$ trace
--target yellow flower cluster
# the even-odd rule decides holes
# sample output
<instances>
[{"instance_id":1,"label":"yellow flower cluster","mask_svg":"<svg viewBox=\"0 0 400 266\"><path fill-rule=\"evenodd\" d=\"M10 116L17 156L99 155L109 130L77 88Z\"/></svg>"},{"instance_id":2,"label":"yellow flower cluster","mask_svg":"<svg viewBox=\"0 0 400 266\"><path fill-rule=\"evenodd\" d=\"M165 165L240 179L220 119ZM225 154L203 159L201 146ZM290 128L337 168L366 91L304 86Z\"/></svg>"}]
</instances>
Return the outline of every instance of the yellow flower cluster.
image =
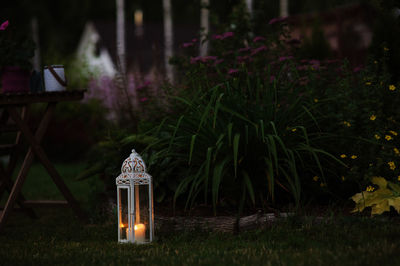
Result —
<instances>
[{"instance_id":1,"label":"yellow flower cluster","mask_svg":"<svg viewBox=\"0 0 400 266\"><path fill-rule=\"evenodd\" d=\"M392 135L397 136L399 134L397 132L390 130L392 131L389 131Z\"/></svg>"},{"instance_id":2,"label":"yellow flower cluster","mask_svg":"<svg viewBox=\"0 0 400 266\"><path fill-rule=\"evenodd\" d=\"M356 159L358 157L356 155L352 155L351 158L352 159Z\"/></svg>"},{"instance_id":3,"label":"yellow flower cluster","mask_svg":"<svg viewBox=\"0 0 400 266\"><path fill-rule=\"evenodd\" d=\"M318 176L314 176L313 179L314 181L318 181L319 177Z\"/></svg>"},{"instance_id":4,"label":"yellow flower cluster","mask_svg":"<svg viewBox=\"0 0 400 266\"><path fill-rule=\"evenodd\" d=\"M314 102L317 103L319 100L316 98L314 98Z\"/></svg>"},{"instance_id":5,"label":"yellow flower cluster","mask_svg":"<svg viewBox=\"0 0 400 266\"><path fill-rule=\"evenodd\" d=\"M389 85L389 89L390 91L394 91L396 89L395 85Z\"/></svg>"},{"instance_id":6,"label":"yellow flower cluster","mask_svg":"<svg viewBox=\"0 0 400 266\"><path fill-rule=\"evenodd\" d=\"M348 121L343 121L343 124L348 127L352 126L351 125Z\"/></svg>"},{"instance_id":7,"label":"yellow flower cluster","mask_svg":"<svg viewBox=\"0 0 400 266\"><path fill-rule=\"evenodd\" d=\"M366 189L367 192L371 192L374 191L374 187L372 186L368 186Z\"/></svg>"},{"instance_id":8,"label":"yellow flower cluster","mask_svg":"<svg viewBox=\"0 0 400 266\"><path fill-rule=\"evenodd\" d=\"M387 163L389 166L391 170L395 170L396 166L394 162L392 161L391 161Z\"/></svg>"},{"instance_id":9,"label":"yellow flower cluster","mask_svg":"<svg viewBox=\"0 0 400 266\"><path fill-rule=\"evenodd\" d=\"M378 140L381 138L378 134L375 134L374 137Z\"/></svg>"},{"instance_id":10,"label":"yellow flower cluster","mask_svg":"<svg viewBox=\"0 0 400 266\"><path fill-rule=\"evenodd\" d=\"M325 183L320 183L320 187L326 187L328 185Z\"/></svg>"},{"instance_id":11,"label":"yellow flower cluster","mask_svg":"<svg viewBox=\"0 0 400 266\"><path fill-rule=\"evenodd\" d=\"M385 135L385 139L388 141L392 140L393 138L389 135Z\"/></svg>"},{"instance_id":12,"label":"yellow flower cluster","mask_svg":"<svg viewBox=\"0 0 400 266\"><path fill-rule=\"evenodd\" d=\"M377 118L376 117L374 114L370 116L370 120L373 121Z\"/></svg>"},{"instance_id":13,"label":"yellow flower cluster","mask_svg":"<svg viewBox=\"0 0 400 266\"><path fill-rule=\"evenodd\" d=\"M397 180L400 181L400 176L399 177L398 175Z\"/></svg>"},{"instance_id":14,"label":"yellow flower cluster","mask_svg":"<svg viewBox=\"0 0 400 266\"><path fill-rule=\"evenodd\" d=\"M396 148L393 148L394 151L396 155L399 155L400 153L399 149L395 147Z\"/></svg>"},{"instance_id":15,"label":"yellow flower cluster","mask_svg":"<svg viewBox=\"0 0 400 266\"><path fill-rule=\"evenodd\" d=\"M370 82L366 82L365 85L369 86L369 85L373 84Z\"/></svg>"},{"instance_id":16,"label":"yellow flower cluster","mask_svg":"<svg viewBox=\"0 0 400 266\"><path fill-rule=\"evenodd\" d=\"M340 157L342 158L346 158L347 157L346 154L341 154Z\"/></svg>"}]
</instances>

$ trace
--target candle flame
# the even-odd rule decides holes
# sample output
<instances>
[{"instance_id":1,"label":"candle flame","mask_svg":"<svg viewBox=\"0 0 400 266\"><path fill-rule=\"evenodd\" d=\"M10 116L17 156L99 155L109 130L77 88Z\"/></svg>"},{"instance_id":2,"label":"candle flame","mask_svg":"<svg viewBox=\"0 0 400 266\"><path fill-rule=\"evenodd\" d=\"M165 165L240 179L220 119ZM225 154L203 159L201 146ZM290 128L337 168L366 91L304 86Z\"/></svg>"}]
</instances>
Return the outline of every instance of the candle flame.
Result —
<instances>
[{"instance_id":1,"label":"candle flame","mask_svg":"<svg viewBox=\"0 0 400 266\"><path fill-rule=\"evenodd\" d=\"M145 229L145 225L143 224L135 224L134 227L135 232L137 230L144 230Z\"/></svg>"},{"instance_id":2,"label":"candle flame","mask_svg":"<svg viewBox=\"0 0 400 266\"><path fill-rule=\"evenodd\" d=\"M120 226L120 228L124 228L125 226L125 224L121 223Z\"/></svg>"}]
</instances>

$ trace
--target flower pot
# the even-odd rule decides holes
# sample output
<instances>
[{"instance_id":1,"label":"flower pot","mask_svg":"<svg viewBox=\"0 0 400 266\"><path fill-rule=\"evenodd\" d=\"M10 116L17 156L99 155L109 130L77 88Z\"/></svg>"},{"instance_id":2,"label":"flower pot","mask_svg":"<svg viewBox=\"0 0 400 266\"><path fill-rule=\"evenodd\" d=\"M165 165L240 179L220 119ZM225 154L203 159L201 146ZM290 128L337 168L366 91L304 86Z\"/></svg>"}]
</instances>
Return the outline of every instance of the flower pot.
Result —
<instances>
[{"instance_id":1,"label":"flower pot","mask_svg":"<svg viewBox=\"0 0 400 266\"><path fill-rule=\"evenodd\" d=\"M3 68L1 75L2 92L5 93L14 93L29 92L30 90L30 71L14 66L8 66Z\"/></svg>"},{"instance_id":2,"label":"flower pot","mask_svg":"<svg viewBox=\"0 0 400 266\"><path fill-rule=\"evenodd\" d=\"M45 66L44 69L44 78L45 90L48 91L62 91L66 90L67 82L64 71L64 67L61 65L53 65L51 66Z\"/></svg>"}]
</instances>

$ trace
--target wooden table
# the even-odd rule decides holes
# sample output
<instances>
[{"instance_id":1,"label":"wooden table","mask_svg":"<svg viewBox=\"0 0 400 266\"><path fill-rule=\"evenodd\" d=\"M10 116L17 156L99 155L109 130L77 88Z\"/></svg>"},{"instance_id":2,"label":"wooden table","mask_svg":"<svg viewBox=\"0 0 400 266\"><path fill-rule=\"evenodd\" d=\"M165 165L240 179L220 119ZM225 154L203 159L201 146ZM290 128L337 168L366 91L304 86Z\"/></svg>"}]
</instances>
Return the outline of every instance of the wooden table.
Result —
<instances>
[{"instance_id":1,"label":"wooden table","mask_svg":"<svg viewBox=\"0 0 400 266\"><path fill-rule=\"evenodd\" d=\"M31 207L41 205L68 206L72 208L76 215L82 220L86 221L87 217L53 165L48 158L41 145L42 140L58 102L69 101L75 101L83 99L84 91L63 91L60 92L22 93L8 94L0 94L0 110L2 110L0 117L0 132L16 132L15 141L13 144L0 145L0 155L9 154L10 158L6 168L0 163L0 200L4 192L9 191L9 196L5 206L0 211L0 232L3 227L12 210L17 209L23 211L31 217L37 216ZM35 156L41 163L66 200L67 201L36 201L26 200L22 194L21 189L24 183ZM47 105L34 133L28 125L28 119L29 106L36 103L41 103ZM18 172L15 182L12 181L12 175L17 165L18 160L25 152L25 156L22 165ZM28 151L22 149L22 136L28 144ZM17 203L20 208L13 208Z\"/></svg>"}]
</instances>

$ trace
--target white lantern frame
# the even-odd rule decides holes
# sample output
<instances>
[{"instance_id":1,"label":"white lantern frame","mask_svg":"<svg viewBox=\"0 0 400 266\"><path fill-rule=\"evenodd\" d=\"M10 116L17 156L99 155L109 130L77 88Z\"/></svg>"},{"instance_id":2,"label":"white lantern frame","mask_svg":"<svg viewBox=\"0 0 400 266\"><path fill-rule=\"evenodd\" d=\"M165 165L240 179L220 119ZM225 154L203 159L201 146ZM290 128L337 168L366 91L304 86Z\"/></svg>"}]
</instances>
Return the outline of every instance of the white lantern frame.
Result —
<instances>
[{"instance_id":1,"label":"white lantern frame","mask_svg":"<svg viewBox=\"0 0 400 266\"><path fill-rule=\"evenodd\" d=\"M139 154L133 149L131 155L123 162L121 169L121 174L116 178L117 192L118 231L118 243L132 243L143 244L152 242L154 238L154 217L153 194L153 190L152 177L146 173L146 166ZM121 191L126 190L126 202L122 203L123 197ZM139 197L145 193L149 196L143 200ZM142 210L146 210L148 207L148 217L145 211L143 214ZM123 214L127 216L124 220ZM125 236L122 235L122 231L124 231ZM122 209L125 205L126 210ZM122 221L125 220L126 224Z\"/></svg>"}]
</instances>

